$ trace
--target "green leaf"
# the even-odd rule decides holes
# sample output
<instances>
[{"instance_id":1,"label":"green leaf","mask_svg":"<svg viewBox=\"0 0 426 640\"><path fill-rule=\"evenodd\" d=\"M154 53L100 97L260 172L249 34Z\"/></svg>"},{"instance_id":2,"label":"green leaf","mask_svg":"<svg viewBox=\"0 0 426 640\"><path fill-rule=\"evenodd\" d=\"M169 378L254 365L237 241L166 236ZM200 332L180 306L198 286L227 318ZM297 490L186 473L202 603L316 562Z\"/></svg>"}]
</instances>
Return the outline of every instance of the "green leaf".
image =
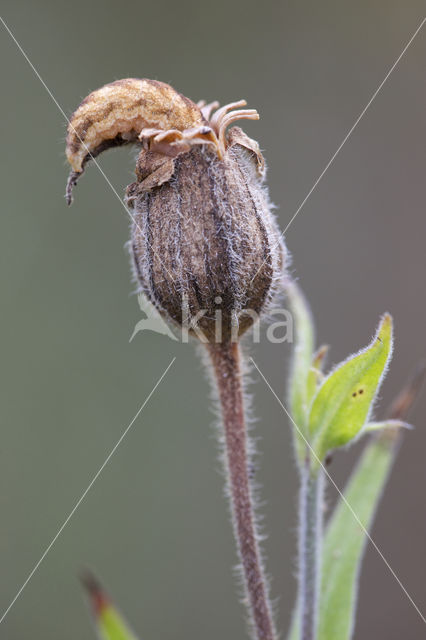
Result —
<instances>
[{"instance_id":1,"label":"green leaf","mask_svg":"<svg viewBox=\"0 0 426 640\"><path fill-rule=\"evenodd\" d=\"M353 473L344 492L345 498L350 507L340 499L326 529L322 557L322 580L318 640L350 640L353 631L357 592L357 585L363 554L367 540L365 532L370 530L375 512L394 459L395 451L392 437L372 440L367 446L357 467Z\"/></svg>"},{"instance_id":2,"label":"green leaf","mask_svg":"<svg viewBox=\"0 0 426 640\"><path fill-rule=\"evenodd\" d=\"M293 318L294 328L294 337L293 356L288 386L288 401L292 418L305 437L308 435L307 430L308 405L307 396L307 382L313 356L314 340L314 326L311 312L305 297L295 281L289 281L285 287ZM303 439L294 427L294 439L296 451L299 460L303 459L306 445Z\"/></svg>"},{"instance_id":3,"label":"green leaf","mask_svg":"<svg viewBox=\"0 0 426 640\"><path fill-rule=\"evenodd\" d=\"M83 583L89 594L96 626L99 636L103 640L138 640L126 624L121 615L112 603L96 578L91 573L86 573L83 577Z\"/></svg>"},{"instance_id":4,"label":"green leaf","mask_svg":"<svg viewBox=\"0 0 426 640\"><path fill-rule=\"evenodd\" d=\"M369 442L344 491L344 497L350 507L341 498L337 504L325 532L322 554L322 580L319 610L319 629L318 640L350 640L353 628L357 590L357 585L363 554L367 540L364 530L369 531L395 455L394 438L384 437ZM299 608L296 604L289 634L287 640L299 640L300 635L299 616ZM353 512L359 520L354 517Z\"/></svg>"},{"instance_id":5,"label":"green leaf","mask_svg":"<svg viewBox=\"0 0 426 640\"><path fill-rule=\"evenodd\" d=\"M368 347L347 359L331 372L320 387L313 401L309 418L309 431L313 448L320 460L324 459L328 451L335 448L346 444L357 436L368 419L375 398L387 368L392 352L393 336L393 328L392 317L388 314L384 314L374 339Z\"/></svg>"}]
</instances>

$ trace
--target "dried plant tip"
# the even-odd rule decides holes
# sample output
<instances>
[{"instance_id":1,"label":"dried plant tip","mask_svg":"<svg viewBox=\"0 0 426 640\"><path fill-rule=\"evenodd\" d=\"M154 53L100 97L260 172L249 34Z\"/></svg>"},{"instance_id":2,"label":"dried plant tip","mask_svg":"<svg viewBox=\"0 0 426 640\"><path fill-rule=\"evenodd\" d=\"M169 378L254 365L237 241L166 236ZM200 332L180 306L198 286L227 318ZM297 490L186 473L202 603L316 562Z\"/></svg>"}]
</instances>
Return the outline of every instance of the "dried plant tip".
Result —
<instances>
[{"instance_id":1,"label":"dried plant tip","mask_svg":"<svg viewBox=\"0 0 426 640\"><path fill-rule=\"evenodd\" d=\"M77 179L83 172L85 163L92 157L96 157L100 152L110 147L137 141L142 129L149 127L163 130L176 129L180 131L206 123L198 106L165 83L153 80L129 78L108 84L90 94L72 115L68 129L66 155L74 173L73 179L70 178L67 193L67 200L71 201L71 190Z\"/></svg>"},{"instance_id":2,"label":"dried plant tip","mask_svg":"<svg viewBox=\"0 0 426 640\"><path fill-rule=\"evenodd\" d=\"M68 178L66 186L66 191L65 195L67 204L70 205L72 204L72 192L73 188L77 183L78 179L83 172L83 169L81 172L71 171Z\"/></svg>"},{"instance_id":3,"label":"dried plant tip","mask_svg":"<svg viewBox=\"0 0 426 640\"><path fill-rule=\"evenodd\" d=\"M165 83L147 79L128 78L108 84L89 94L72 115L68 128L66 154L72 170L67 183L66 200L69 205L72 201L72 190L83 173L87 161L109 148L131 143L142 144L145 148L174 157L190 150L191 146L208 144L214 146L219 157L223 158L226 148L225 130L228 125L238 119L258 119L257 113L252 110L228 112L233 108L246 105L245 101L230 104L217 111L212 118L211 125L208 121L213 110L219 106L217 102L196 104Z\"/></svg>"},{"instance_id":4,"label":"dried plant tip","mask_svg":"<svg viewBox=\"0 0 426 640\"><path fill-rule=\"evenodd\" d=\"M99 581L92 572L86 569L81 574L80 578L83 585L89 594L91 603L95 614L98 615L110 604L110 601Z\"/></svg>"},{"instance_id":5,"label":"dried plant tip","mask_svg":"<svg viewBox=\"0 0 426 640\"><path fill-rule=\"evenodd\" d=\"M409 414L411 409L418 397L426 379L426 361L422 360L418 364L410 379L393 401L386 413L386 418L397 419L406 419Z\"/></svg>"}]
</instances>

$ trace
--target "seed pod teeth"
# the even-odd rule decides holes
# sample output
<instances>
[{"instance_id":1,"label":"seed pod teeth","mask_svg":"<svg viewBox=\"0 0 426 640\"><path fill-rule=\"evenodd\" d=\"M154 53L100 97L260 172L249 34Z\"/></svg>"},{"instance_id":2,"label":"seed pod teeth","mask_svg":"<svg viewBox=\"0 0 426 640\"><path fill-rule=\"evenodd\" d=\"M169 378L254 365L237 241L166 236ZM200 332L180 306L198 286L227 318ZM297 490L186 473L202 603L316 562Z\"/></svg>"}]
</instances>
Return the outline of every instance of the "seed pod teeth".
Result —
<instances>
[{"instance_id":1,"label":"seed pod teeth","mask_svg":"<svg viewBox=\"0 0 426 640\"><path fill-rule=\"evenodd\" d=\"M259 115L256 110L250 109L243 110L239 109L231 111L237 107L246 105L246 101L244 100L237 102L228 104L215 112L210 122L216 133L221 148L226 149L226 140L225 136L227 127L235 121L243 119L257 120L259 119Z\"/></svg>"},{"instance_id":2,"label":"seed pod teeth","mask_svg":"<svg viewBox=\"0 0 426 640\"><path fill-rule=\"evenodd\" d=\"M143 129L139 138L145 148L171 157L175 157L181 153L184 153L190 150L192 146L197 145L209 144L218 147L218 142L214 132L208 125L202 125L189 128L182 131L175 129L170 129L165 131L156 129Z\"/></svg>"},{"instance_id":3,"label":"seed pod teeth","mask_svg":"<svg viewBox=\"0 0 426 640\"><path fill-rule=\"evenodd\" d=\"M215 110L219 108L219 106L220 106L218 101L214 101L210 103L207 104L205 100L202 100L197 103L197 105L200 109L205 120L208 121L210 120L211 113Z\"/></svg>"}]
</instances>

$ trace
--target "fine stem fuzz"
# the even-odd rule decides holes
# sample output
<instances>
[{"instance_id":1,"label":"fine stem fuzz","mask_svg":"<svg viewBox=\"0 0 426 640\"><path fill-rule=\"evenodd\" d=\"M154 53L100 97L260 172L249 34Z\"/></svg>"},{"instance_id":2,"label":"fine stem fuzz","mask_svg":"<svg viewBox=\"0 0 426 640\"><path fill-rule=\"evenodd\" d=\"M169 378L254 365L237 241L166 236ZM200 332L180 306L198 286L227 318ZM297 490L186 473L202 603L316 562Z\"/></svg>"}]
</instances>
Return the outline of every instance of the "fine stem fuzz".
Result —
<instances>
[{"instance_id":1,"label":"fine stem fuzz","mask_svg":"<svg viewBox=\"0 0 426 640\"><path fill-rule=\"evenodd\" d=\"M321 550L323 511L323 495L324 487L322 469L312 470L308 455L301 471L301 480L299 510L300 515L299 534L299 600L300 604L301 628L300 640L315 640L317 636L318 608L321 573Z\"/></svg>"},{"instance_id":2,"label":"fine stem fuzz","mask_svg":"<svg viewBox=\"0 0 426 640\"><path fill-rule=\"evenodd\" d=\"M232 518L240 559L242 564L247 602L251 619L257 640L275 640L276 637L257 537L252 494L249 477L248 466L249 461L242 380L240 347L238 343L225 342L220 344L212 344L207 346L212 361L220 402L224 432L225 456L229 486Z\"/></svg>"}]
</instances>

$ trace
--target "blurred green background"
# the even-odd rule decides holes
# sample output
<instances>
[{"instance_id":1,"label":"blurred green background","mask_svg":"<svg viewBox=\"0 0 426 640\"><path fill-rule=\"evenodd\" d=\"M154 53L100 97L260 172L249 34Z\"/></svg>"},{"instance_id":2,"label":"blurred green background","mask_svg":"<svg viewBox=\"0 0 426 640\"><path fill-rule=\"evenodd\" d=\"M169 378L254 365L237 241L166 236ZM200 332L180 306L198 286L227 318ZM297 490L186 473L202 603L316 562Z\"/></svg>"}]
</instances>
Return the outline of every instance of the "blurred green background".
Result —
<instances>
[{"instance_id":1,"label":"blurred green background","mask_svg":"<svg viewBox=\"0 0 426 640\"><path fill-rule=\"evenodd\" d=\"M195 350L152 333L139 333L130 345L128 340L141 314L130 283L127 253L128 218L97 168L91 165L75 192L76 202L70 210L65 204L64 118L3 27L0 40L2 68L1 133L2 149L0 238L1 294L0 610L5 609L174 355L173 367L0 627L1 639L88 640L94 636L76 574L86 565L96 571L143 640L242 639L247 636L232 574L235 555L217 456L208 386ZM244 126L260 142L269 164L269 183L280 224L284 228L421 21L424 2L256 2L250 0L231 2L109 2L15 2L3 1L3 17L67 115L88 92L111 80L131 76L162 79L193 99L218 99L224 103L244 97L261 113L261 121ZM319 341L332 344L331 364L367 343L383 310L394 313L397 339L393 366L381 394L383 407L398 390L419 358L426 354L425 241L426 27L418 36L286 234L292 266L312 304L317 320ZM263 486L267 563L282 631L287 629L295 591L296 479L288 424L281 408L264 383L256 375L253 390L261 455L258 479ZM374 527L373 538L421 610L426 610L425 571L426 393L411 416L417 428L406 437ZM380 640L424 637L424 624L376 552L368 548L362 576L356 638ZM282 395L290 351L288 346L269 346L264 339L253 354L276 392ZM101 157L100 163L119 194L132 179L134 155L123 148ZM329 472L342 487L359 448L336 455ZM336 498L330 487L329 504Z\"/></svg>"}]
</instances>

